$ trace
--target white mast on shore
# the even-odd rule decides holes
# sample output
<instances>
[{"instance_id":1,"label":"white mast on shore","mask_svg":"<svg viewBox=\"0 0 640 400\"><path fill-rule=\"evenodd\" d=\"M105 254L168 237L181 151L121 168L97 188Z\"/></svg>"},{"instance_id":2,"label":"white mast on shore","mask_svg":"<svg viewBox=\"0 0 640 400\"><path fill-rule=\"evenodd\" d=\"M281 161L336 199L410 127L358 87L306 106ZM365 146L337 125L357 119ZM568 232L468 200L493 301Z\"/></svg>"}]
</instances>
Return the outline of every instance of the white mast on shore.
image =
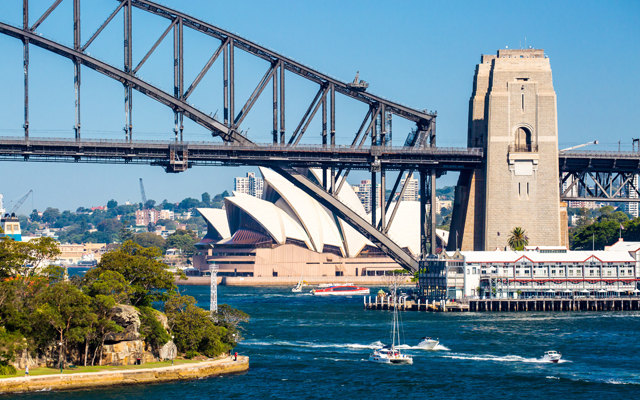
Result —
<instances>
[{"instance_id":1,"label":"white mast on shore","mask_svg":"<svg viewBox=\"0 0 640 400\"><path fill-rule=\"evenodd\" d=\"M220 270L216 264L211 264L209 269L211 277L210 292L210 313L212 318L218 312L217 295L217 272Z\"/></svg>"}]
</instances>

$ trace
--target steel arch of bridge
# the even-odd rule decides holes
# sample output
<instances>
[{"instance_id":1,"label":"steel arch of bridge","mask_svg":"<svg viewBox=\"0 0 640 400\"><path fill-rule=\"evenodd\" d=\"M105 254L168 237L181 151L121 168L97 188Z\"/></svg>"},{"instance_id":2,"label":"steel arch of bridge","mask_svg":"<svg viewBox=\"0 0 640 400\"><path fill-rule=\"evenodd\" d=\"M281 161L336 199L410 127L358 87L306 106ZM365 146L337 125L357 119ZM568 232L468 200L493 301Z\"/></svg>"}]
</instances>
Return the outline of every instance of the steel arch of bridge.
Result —
<instances>
[{"instance_id":1,"label":"steel arch of bridge","mask_svg":"<svg viewBox=\"0 0 640 400\"><path fill-rule=\"evenodd\" d=\"M433 253L436 248L435 221L436 208L428 206L435 203L435 178L443 170L441 162L459 162L455 169L466 163L477 164L483 154L460 154L437 160L435 123L436 113L411 108L369 93L360 86L345 83L225 30L151 1L137 0L113 0L119 4L106 20L85 43L81 37L80 0L73 0L73 30L74 44L72 48L41 36L36 30L63 0L56 0L34 24L30 25L28 0L23 0L23 25L19 27L0 22L0 33L20 39L24 50L24 139L22 143L2 140L0 159L16 160L19 155L25 159L63 161L72 158L76 161L113 162L115 158L107 151L99 154L93 146L93 156L86 157L85 151L91 144L81 139L81 65L85 66L122 83L124 87L125 117L125 141L143 152L153 148L133 141L132 108L132 90L137 91L171 108L174 113L175 144L169 144L169 164L164 165L169 173L185 171L191 164L187 159L189 144L183 141L183 120L185 116L220 137L227 143L250 147L256 145L242 133L240 126L270 82L273 87L273 144L281 147L284 154L297 146L319 109L322 120L322 148L335 148L335 93L366 103L369 107L349 147L359 151L370 137L371 143L368 153L372 182L372 224L361 218L338 201L337 196L351 168L363 168L351 161L341 164L318 161L323 167L323 186L319 185L292 168L296 161L274 162L272 157L260 164L270 166L347 222L407 269L414 271L418 269L418 261L390 239L387 234L400 202L391 210L383 195L379 200L381 218L376 217L376 180L379 174L381 185L385 187L385 163L381 156L388 143L387 121L394 115L417 124L405 140L405 147L417 150L428 148L431 152L420 159L400 160L397 177L392 192L398 188L403 172L418 172L420 176L421 204L421 254ZM77 146L70 156L69 146L55 144L34 153L34 138L29 137L29 48L31 44L70 59L74 66L75 104L75 142ZM222 121L189 104L187 100L221 54L223 59L224 116ZM285 121L285 70L318 84L318 91L296 128L286 138ZM173 30L174 94L167 93L137 76L137 72L171 31ZM188 88L184 83L183 32L186 27L218 39L221 44ZM236 48L270 63L260 82L238 113L235 109L234 61ZM122 9L124 18L123 69L89 56L86 50ZM166 19L170 24L137 65L133 66L133 7ZM125 163L135 159L126 154L122 159ZM399 193L404 193L408 179ZM456 159L460 155L471 159ZM389 221L385 216L390 211Z\"/></svg>"},{"instance_id":2,"label":"steel arch of bridge","mask_svg":"<svg viewBox=\"0 0 640 400\"><path fill-rule=\"evenodd\" d=\"M132 93L133 89L169 107L174 111L176 140L183 140L183 116L187 117L207 129L227 142L245 144L253 143L240 131L241 125L257 100L271 81L273 88L273 143L291 146L297 145L320 108L322 116L322 145L335 145L335 94L338 93L367 104L370 108L352 142L362 144L370 134L372 142L385 143L385 122L392 114L416 123L416 130L407 140L412 144L435 146L435 113L411 108L374 95L329 76L230 32L154 2L141 0L114 0L118 5L105 21L86 42L82 42L81 33L80 0L73 0L74 34L74 44L71 48L39 35L37 29L63 0L52 0L53 4L32 26L29 22L29 9L28 0L23 0L23 23L21 28L0 22L0 32L22 40L24 47L25 99L25 138L29 137L29 106L28 95L29 73L29 44L34 45L56 53L71 60L74 65L74 78L76 97L76 117L75 130L76 140L81 138L80 108L81 69L83 65L122 83L124 87L125 115L125 138L132 141ZM303 117L287 140L285 133L285 70L318 84L318 91ZM189 104L187 100L221 54L223 59L223 82L224 116L222 122ZM174 93L170 94L136 76L139 70L171 31L173 31ZM220 40L220 45L191 84L187 88L184 82L185 61L183 55L184 42L183 33L185 27ZM269 67L255 89L240 110L236 112L235 81L235 52L237 48L269 63ZM90 56L86 51L121 10L124 18L123 67L119 68ZM169 20L168 26L138 64L133 65L133 7ZM327 124L327 106L329 106L329 123Z\"/></svg>"}]
</instances>

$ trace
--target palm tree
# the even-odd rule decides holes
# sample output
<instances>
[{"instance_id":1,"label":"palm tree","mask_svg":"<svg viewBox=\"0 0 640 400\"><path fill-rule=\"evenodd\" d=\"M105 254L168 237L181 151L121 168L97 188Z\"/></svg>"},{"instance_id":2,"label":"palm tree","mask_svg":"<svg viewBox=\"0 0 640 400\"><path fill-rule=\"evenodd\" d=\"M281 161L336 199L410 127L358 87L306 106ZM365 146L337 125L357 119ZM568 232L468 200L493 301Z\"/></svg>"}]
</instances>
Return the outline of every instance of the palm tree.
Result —
<instances>
[{"instance_id":1,"label":"palm tree","mask_svg":"<svg viewBox=\"0 0 640 400\"><path fill-rule=\"evenodd\" d=\"M529 245L529 240L526 235L526 231L520 227L516 227L511 231L509 236L508 243L509 247L513 250L523 250L525 246Z\"/></svg>"}]
</instances>

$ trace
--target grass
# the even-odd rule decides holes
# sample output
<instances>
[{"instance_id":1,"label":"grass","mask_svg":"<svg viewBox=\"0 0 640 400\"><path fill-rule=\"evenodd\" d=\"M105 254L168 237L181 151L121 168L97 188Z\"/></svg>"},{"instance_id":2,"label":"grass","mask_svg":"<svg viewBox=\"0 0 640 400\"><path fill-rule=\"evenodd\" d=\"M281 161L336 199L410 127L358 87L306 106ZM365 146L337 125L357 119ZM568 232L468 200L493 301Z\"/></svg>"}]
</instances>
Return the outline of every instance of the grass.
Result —
<instances>
[{"instance_id":1,"label":"grass","mask_svg":"<svg viewBox=\"0 0 640 400\"><path fill-rule=\"evenodd\" d=\"M77 366L77 368L63 370L63 374L67 375L70 374L110 371L157 368L171 366L171 361L163 361L161 362L152 362L139 365L111 366ZM29 376L56 375L60 374L59 368L41 367L43 368L30 368L29 372L30 372ZM174 365L192 364L202 362L201 360L197 360L175 359ZM0 379L7 378L24 377L24 370L18 370L17 375L0 375Z\"/></svg>"}]
</instances>

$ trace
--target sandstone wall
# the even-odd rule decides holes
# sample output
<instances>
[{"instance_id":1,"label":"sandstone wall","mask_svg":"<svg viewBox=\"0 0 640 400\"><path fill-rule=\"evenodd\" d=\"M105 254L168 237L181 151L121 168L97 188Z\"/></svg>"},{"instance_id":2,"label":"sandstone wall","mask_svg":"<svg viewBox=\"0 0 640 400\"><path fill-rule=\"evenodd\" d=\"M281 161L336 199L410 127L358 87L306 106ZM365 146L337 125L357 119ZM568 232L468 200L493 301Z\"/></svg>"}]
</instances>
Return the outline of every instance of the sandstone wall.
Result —
<instances>
[{"instance_id":1,"label":"sandstone wall","mask_svg":"<svg viewBox=\"0 0 640 400\"><path fill-rule=\"evenodd\" d=\"M142 369L56 375L50 375L0 379L0 394L11 393L58 390L86 389L105 386L128 384L149 383L155 383L179 380L186 380L218 375L242 372L249 370L249 357L239 356L237 361L232 361L228 358L221 360L191 364L164 367L160 368Z\"/></svg>"}]
</instances>

